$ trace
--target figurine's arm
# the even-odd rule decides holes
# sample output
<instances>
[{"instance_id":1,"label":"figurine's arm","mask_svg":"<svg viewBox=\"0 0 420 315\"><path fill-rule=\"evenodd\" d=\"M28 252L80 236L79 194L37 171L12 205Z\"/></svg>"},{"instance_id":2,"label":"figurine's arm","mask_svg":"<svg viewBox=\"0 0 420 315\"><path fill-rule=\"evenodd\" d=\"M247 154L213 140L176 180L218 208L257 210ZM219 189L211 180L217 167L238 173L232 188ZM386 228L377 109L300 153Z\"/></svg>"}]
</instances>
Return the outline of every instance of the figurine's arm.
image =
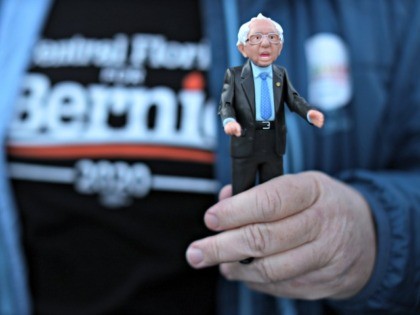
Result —
<instances>
[{"instance_id":1,"label":"figurine's arm","mask_svg":"<svg viewBox=\"0 0 420 315\"><path fill-rule=\"evenodd\" d=\"M227 69L225 76L224 81L219 108L219 114L221 118L225 133L229 135L234 135L238 137L242 134L242 129L240 125L236 120L236 115L234 107L234 77L231 70Z\"/></svg>"},{"instance_id":2,"label":"figurine's arm","mask_svg":"<svg viewBox=\"0 0 420 315\"><path fill-rule=\"evenodd\" d=\"M286 102L288 106L291 111L295 112L312 124L319 128L323 127L324 121L324 115L319 111L315 109L307 103L307 101L297 93L289 79L286 70L284 70L284 87L286 90Z\"/></svg>"}]
</instances>

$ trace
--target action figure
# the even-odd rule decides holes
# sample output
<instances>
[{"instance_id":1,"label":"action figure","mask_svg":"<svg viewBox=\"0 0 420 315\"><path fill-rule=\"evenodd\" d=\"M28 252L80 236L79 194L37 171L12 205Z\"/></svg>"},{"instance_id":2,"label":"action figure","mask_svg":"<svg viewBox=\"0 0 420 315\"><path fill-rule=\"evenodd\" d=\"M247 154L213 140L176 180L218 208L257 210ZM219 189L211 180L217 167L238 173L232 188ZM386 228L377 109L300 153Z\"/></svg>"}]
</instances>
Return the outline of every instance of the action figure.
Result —
<instances>
[{"instance_id":1,"label":"action figure","mask_svg":"<svg viewBox=\"0 0 420 315\"><path fill-rule=\"evenodd\" d=\"M289 109L298 114L310 123L321 128L324 122L324 117L322 113L312 108L294 89L288 77L286 70L273 64L282 51L283 45L283 31L281 26L271 19L260 14L239 28L237 46L242 55L249 60L242 66L230 68L226 71L219 109L225 133L231 136L232 175L233 196L254 186L258 175L260 184L283 174L283 156L285 152L286 136L286 129L284 109L284 101L288 105Z\"/></svg>"}]
</instances>

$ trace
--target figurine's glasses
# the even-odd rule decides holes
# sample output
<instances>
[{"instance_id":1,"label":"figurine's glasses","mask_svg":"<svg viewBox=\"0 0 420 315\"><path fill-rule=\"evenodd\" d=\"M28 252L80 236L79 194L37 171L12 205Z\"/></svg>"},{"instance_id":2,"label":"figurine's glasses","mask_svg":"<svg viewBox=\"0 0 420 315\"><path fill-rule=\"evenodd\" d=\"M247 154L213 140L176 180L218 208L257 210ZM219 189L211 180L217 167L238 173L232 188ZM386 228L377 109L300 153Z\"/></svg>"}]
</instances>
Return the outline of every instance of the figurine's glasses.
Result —
<instances>
[{"instance_id":1,"label":"figurine's glasses","mask_svg":"<svg viewBox=\"0 0 420 315\"><path fill-rule=\"evenodd\" d=\"M270 43L275 44L279 44L281 41L280 36L276 33L260 34L262 33L256 33L252 35L245 41L248 42L252 45L256 45L261 43L263 40L266 36Z\"/></svg>"}]
</instances>

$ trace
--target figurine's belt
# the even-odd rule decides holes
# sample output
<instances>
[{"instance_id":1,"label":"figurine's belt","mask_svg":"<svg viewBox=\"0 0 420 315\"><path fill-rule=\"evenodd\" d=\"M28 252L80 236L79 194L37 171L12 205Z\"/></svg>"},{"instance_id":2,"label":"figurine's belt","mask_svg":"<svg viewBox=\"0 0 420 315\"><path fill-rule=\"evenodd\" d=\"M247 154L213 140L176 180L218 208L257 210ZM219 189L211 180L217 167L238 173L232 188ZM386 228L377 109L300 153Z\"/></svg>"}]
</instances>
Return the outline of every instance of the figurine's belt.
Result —
<instances>
[{"instance_id":1,"label":"figurine's belt","mask_svg":"<svg viewBox=\"0 0 420 315\"><path fill-rule=\"evenodd\" d=\"M275 126L274 121L256 121L256 130L273 130Z\"/></svg>"}]
</instances>

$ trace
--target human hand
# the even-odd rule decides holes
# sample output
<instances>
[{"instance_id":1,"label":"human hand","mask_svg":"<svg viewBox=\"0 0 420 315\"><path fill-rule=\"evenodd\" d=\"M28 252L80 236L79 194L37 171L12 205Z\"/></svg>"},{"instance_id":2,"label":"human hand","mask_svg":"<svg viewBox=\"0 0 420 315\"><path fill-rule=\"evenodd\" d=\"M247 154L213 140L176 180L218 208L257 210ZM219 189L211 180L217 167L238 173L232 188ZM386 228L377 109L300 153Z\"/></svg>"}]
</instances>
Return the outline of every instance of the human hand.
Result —
<instances>
[{"instance_id":1,"label":"human hand","mask_svg":"<svg viewBox=\"0 0 420 315\"><path fill-rule=\"evenodd\" d=\"M308 114L311 122L317 127L321 129L324 123L324 116L320 111L314 110L309 110Z\"/></svg>"},{"instance_id":2,"label":"human hand","mask_svg":"<svg viewBox=\"0 0 420 315\"><path fill-rule=\"evenodd\" d=\"M225 133L228 135L239 137L241 136L242 131L241 127L239 123L235 121L230 121L232 122L227 123L224 128Z\"/></svg>"},{"instance_id":3,"label":"human hand","mask_svg":"<svg viewBox=\"0 0 420 315\"><path fill-rule=\"evenodd\" d=\"M207 211L205 215L205 223L211 230L224 232L192 243L186 253L188 262L196 269L219 264L221 272L227 279L244 281L253 289L277 296L306 299L331 298L348 298L359 292L369 279L373 268L376 252L375 234L373 220L368 205L362 196L352 188L324 174L317 172L308 172L295 175L284 175L230 198L225 198L231 196L230 186L221 191L222 200ZM249 266L237 263L247 257L256 257Z\"/></svg>"}]
</instances>

